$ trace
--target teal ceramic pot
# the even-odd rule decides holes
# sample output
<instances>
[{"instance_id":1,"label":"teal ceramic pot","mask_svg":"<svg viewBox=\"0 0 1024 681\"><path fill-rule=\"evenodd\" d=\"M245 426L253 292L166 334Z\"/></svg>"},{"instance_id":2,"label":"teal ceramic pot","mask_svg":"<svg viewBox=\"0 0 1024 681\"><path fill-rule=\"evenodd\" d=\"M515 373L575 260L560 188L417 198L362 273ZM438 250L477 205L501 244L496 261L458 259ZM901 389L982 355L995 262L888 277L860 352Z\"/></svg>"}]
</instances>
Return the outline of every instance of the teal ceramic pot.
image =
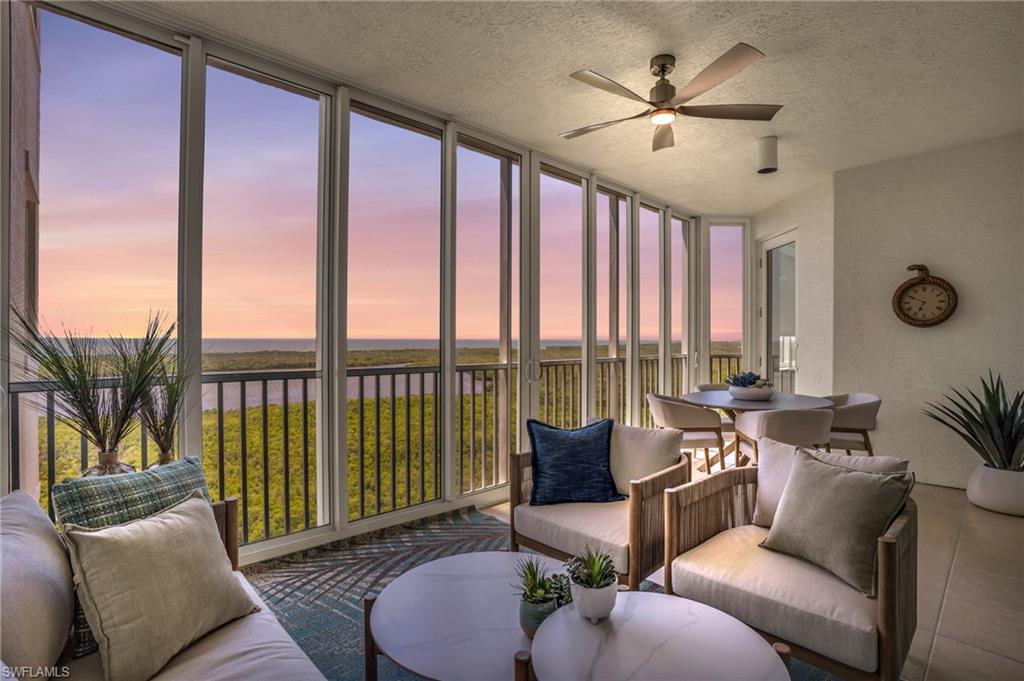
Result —
<instances>
[{"instance_id":1,"label":"teal ceramic pot","mask_svg":"<svg viewBox=\"0 0 1024 681\"><path fill-rule=\"evenodd\" d=\"M529 603L520 599L519 616L520 626L527 637L532 640L536 631L544 620L556 610L556 602L552 600L541 604Z\"/></svg>"}]
</instances>

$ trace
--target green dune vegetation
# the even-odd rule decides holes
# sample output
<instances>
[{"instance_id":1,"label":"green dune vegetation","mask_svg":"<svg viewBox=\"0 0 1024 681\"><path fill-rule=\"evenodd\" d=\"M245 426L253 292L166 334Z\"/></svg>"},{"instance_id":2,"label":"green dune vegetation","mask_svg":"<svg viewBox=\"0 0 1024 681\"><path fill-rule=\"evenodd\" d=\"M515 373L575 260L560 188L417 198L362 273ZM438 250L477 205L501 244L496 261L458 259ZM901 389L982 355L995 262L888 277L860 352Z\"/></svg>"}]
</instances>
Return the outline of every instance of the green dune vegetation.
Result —
<instances>
[{"instance_id":1,"label":"green dune vegetation","mask_svg":"<svg viewBox=\"0 0 1024 681\"><path fill-rule=\"evenodd\" d=\"M318 525L318 489L329 488L318 465L316 380L309 380L310 393L305 412L306 438L304 442L302 396L292 383L287 418L283 404L267 404L265 429L263 406L224 410L221 426L216 409L202 412L203 463L212 496L239 497L241 536L249 543ZM393 401L388 393L389 378L383 377L380 401L372 396L373 377L367 377L367 397L361 402L350 395L347 408L348 474L347 514L350 520L377 515L438 498L441 490L440 454L436 438L436 406L428 378L426 396L417 395L418 379L414 379L408 399L400 382ZM504 471L500 455L516 449L516 428L511 428L507 448L500 445L502 410L514 425L516 400L514 370L507 400L497 384L506 380L505 371L486 373L475 373L476 397L471 396L469 378L465 379L460 411L455 412L456 486L462 492L484 488L498 481ZM253 352L204 355L204 369L208 372L310 367L313 353ZM72 428L58 422L54 430L54 481L79 475L83 465L80 436ZM349 352L350 367L402 366L411 367L437 366L436 351L410 350ZM578 411L578 398L562 402L562 388L554 380L552 400L548 400L547 383L541 380L541 418L557 423L560 414ZM47 507L47 419L38 419L39 470L42 506ZM497 350L492 348L460 348L457 361L459 365L497 363ZM142 434L137 430L122 443L121 458L141 470L142 464ZM554 346L545 349L544 359L579 358L579 347ZM149 441L147 463L155 462L157 451ZM96 452L88 452L87 465L95 464ZM577 393L579 371L573 373ZM258 384L250 384L249 392L259 390ZM566 370L566 392L571 383Z\"/></svg>"}]
</instances>

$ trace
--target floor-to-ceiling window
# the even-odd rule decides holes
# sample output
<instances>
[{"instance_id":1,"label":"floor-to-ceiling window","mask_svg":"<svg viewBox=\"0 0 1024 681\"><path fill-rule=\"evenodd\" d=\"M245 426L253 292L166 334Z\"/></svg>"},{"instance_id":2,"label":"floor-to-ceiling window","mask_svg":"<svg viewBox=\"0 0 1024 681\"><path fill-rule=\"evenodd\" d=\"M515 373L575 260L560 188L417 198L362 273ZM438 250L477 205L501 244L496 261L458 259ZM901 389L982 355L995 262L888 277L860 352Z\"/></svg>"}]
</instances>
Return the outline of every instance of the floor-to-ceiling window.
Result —
<instances>
[{"instance_id":1,"label":"floor-to-ceiling window","mask_svg":"<svg viewBox=\"0 0 1024 681\"><path fill-rule=\"evenodd\" d=\"M355 520L438 498L442 491L438 403L439 395L441 244L441 131L364 106L355 105L350 117L347 314L348 371L348 516Z\"/></svg>"},{"instance_id":2,"label":"floor-to-ceiling window","mask_svg":"<svg viewBox=\"0 0 1024 681\"><path fill-rule=\"evenodd\" d=\"M714 383L722 382L728 375L739 371L742 365L743 305L744 227L739 225L713 224L709 228L709 302L710 380Z\"/></svg>"},{"instance_id":3,"label":"floor-to-ceiling window","mask_svg":"<svg viewBox=\"0 0 1024 681\"><path fill-rule=\"evenodd\" d=\"M203 233L202 330L203 373L202 422L204 465L211 488L220 495L240 498L243 542L270 538L328 521L326 509L318 509L318 399L320 388L318 289L321 96L289 84L213 59L206 69L206 102Z\"/></svg>"},{"instance_id":4,"label":"floor-to-ceiling window","mask_svg":"<svg viewBox=\"0 0 1024 681\"><path fill-rule=\"evenodd\" d=\"M171 324L177 315L178 188L182 58L175 48L115 32L25 3L11 3L11 111L13 123L10 142L11 214L10 253L10 304L15 311L43 331L69 332L99 338L112 334L134 337L141 335L151 314L161 314ZM46 507L49 485L96 463L96 453L83 437L54 417L53 397L23 384L37 375L17 349L11 350L11 479L15 486L38 495ZM121 459L140 468L156 456L137 429L120 446Z\"/></svg>"},{"instance_id":5,"label":"floor-to-ceiling window","mask_svg":"<svg viewBox=\"0 0 1024 681\"><path fill-rule=\"evenodd\" d=\"M596 417L611 418L621 422L625 422L628 406L626 395L626 351L628 330L627 293L628 284L627 267L627 255L629 207L627 198L609 191L598 191L596 197L595 234L595 276L596 372L595 395Z\"/></svg>"},{"instance_id":6,"label":"floor-to-ceiling window","mask_svg":"<svg viewBox=\"0 0 1024 681\"><path fill-rule=\"evenodd\" d=\"M541 360L539 417L549 424L561 427L575 427L580 424L581 385L583 278L582 256L585 180L545 167L539 179L540 288L539 303Z\"/></svg>"},{"instance_id":7,"label":"floor-to-ceiling window","mask_svg":"<svg viewBox=\"0 0 1024 681\"><path fill-rule=\"evenodd\" d=\"M689 276L688 221L672 216L670 220L669 241L669 265L670 344L671 372L670 391L673 396L679 396L687 389L689 295Z\"/></svg>"},{"instance_id":8,"label":"floor-to-ceiling window","mask_svg":"<svg viewBox=\"0 0 1024 681\"><path fill-rule=\"evenodd\" d=\"M659 351L660 324L661 320L659 295L661 286L660 250L661 212L641 204L639 212L639 221L637 233L637 294L639 318L638 336L639 360L639 392L641 425L650 427L652 423L646 398L647 393L659 391L659 374L660 370Z\"/></svg>"},{"instance_id":9,"label":"floor-to-ceiling window","mask_svg":"<svg viewBox=\"0 0 1024 681\"><path fill-rule=\"evenodd\" d=\"M507 481L507 458L515 443L516 368L518 363L516 341L518 296L514 275L518 270L519 210L520 157L471 138L460 138L456 158L456 235L455 290L456 356L455 462L456 492L463 493L486 488Z\"/></svg>"}]
</instances>

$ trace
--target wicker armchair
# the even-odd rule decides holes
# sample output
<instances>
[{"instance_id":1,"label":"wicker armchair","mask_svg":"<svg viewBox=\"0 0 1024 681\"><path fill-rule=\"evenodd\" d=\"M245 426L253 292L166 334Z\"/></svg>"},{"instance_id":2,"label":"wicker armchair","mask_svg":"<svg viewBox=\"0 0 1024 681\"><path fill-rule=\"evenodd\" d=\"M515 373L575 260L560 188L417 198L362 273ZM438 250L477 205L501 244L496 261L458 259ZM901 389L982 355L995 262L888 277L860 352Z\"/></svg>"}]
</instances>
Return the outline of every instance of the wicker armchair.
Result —
<instances>
[{"instance_id":1,"label":"wicker armchair","mask_svg":"<svg viewBox=\"0 0 1024 681\"><path fill-rule=\"evenodd\" d=\"M884 681L898 681L916 629L917 511L915 502L911 499L878 541L877 580L877 598L873 600L862 597L860 604L867 607L877 633L877 664L873 671L866 671L830 657L820 644L814 650L775 634L762 622L747 622L771 643L780 642L791 646L793 656L847 679L880 679ZM673 563L678 557L735 528L765 532L751 525L757 491L757 468L746 467L725 470L705 479L665 491L664 587L667 594L684 593L686 597L701 600L700 595L673 581ZM756 547L777 562L793 561L805 571L808 564L801 560ZM708 603L728 611L721 603ZM784 618L781 607L776 617ZM842 608L837 601L828 605ZM794 589L802 589L805 585L795 585ZM741 613L731 612L742 620ZM750 570L757 570L757 566L749 565Z\"/></svg>"},{"instance_id":2,"label":"wicker armchair","mask_svg":"<svg viewBox=\"0 0 1024 681\"><path fill-rule=\"evenodd\" d=\"M661 566L664 555L663 545L664 493L665 489L689 482L689 458L684 456L679 463L641 479L629 481L630 492L627 502L617 502L623 506L623 521L628 549L628 569L620 574L620 582L626 583L631 590L637 590L642 580ZM510 455L509 475L510 483L510 550L515 551L522 546L559 559L568 559L571 555L564 548L546 544L519 531L516 522L516 509L522 504L529 504L532 488L532 455L528 452ZM602 511L616 512L611 504L593 504L595 508L602 507ZM567 504L563 506L580 506L577 504Z\"/></svg>"}]
</instances>

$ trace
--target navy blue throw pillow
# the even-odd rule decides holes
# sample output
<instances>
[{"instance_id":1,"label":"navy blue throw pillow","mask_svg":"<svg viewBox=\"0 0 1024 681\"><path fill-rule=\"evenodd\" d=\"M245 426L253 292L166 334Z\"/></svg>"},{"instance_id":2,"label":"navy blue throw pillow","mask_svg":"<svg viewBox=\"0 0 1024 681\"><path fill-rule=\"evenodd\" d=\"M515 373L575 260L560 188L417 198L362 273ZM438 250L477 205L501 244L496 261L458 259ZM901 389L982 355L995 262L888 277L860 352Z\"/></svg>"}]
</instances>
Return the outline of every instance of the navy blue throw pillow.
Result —
<instances>
[{"instance_id":1,"label":"navy blue throw pillow","mask_svg":"<svg viewBox=\"0 0 1024 681\"><path fill-rule=\"evenodd\" d=\"M571 502L610 502L625 499L617 491L610 469L610 443L614 421L605 419L575 430L560 429L529 418L527 427L532 449L533 486L530 505L541 505Z\"/></svg>"}]
</instances>

